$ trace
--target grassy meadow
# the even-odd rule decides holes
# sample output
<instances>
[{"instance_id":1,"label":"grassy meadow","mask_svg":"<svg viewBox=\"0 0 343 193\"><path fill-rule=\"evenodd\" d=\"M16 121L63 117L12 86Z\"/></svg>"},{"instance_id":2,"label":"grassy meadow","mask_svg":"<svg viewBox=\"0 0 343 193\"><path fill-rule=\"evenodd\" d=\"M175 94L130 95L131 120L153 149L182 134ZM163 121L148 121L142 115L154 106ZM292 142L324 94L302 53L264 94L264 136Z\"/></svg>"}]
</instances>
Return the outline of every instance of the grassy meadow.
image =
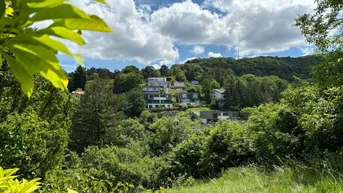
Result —
<instances>
[{"instance_id":1,"label":"grassy meadow","mask_svg":"<svg viewBox=\"0 0 343 193\"><path fill-rule=\"evenodd\" d=\"M329 169L325 170L321 170L305 167L287 168L275 167L273 171L267 171L254 167L244 167L240 168L233 168L226 171L220 178L207 181L199 181L190 186L181 186L170 189L157 191L161 193L237 193L330 193L339 193L343 192L343 180L342 175L335 172Z\"/></svg>"}]
</instances>

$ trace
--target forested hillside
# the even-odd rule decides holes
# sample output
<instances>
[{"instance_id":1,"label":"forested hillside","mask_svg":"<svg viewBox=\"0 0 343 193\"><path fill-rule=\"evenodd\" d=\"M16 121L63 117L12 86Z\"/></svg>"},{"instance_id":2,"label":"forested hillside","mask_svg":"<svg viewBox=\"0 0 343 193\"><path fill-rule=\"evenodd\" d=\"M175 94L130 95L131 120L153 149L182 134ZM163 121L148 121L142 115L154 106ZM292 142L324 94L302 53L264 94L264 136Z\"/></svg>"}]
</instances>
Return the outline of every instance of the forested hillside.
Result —
<instances>
[{"instance_id":1,"label":"forested hillside","mask_svg":"<svg viewBox=\"0 0 343 193\"><path fill-rule=\"evenodd\" d=\"M227 73L231 74L232 73L237 76L241 76L245 74L253 74L257 76L269 76L274 75L280 78L288 81L292 81L294 76L305 79L310 78L310 71L312 67L322 61L322 56L317 56L313 55L311 56L306 56L297 58L285 57L280 57L262 56L251 58L236 59L232 58L218 58L198 59L188 60L185 64L181 65L181 68L190 71L196 70L199 66L204 69L205 73L207 68L212 69L216 69L227 70ZM187 78L193 78L192 76Z\"/></svg>"}]
</instances>

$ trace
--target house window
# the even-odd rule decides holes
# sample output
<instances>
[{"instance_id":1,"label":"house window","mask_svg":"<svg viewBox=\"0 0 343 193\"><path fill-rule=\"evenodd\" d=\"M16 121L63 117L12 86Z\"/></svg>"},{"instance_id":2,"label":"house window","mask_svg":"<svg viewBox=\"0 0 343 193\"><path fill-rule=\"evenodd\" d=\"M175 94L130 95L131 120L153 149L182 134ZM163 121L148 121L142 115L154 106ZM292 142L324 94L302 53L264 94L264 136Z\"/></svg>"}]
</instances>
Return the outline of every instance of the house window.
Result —
<instances>
[{"instance_id":1,"label":"house window","mask_svg":"<svg viewBox=\"0 0 343 193\"><path fill-rule=\"evenodd\" d=\"M224 112L223 115L224 116L228 116L229 115L228 112Z\"/></svg>"},{"instance_id":2,"label":"house window","mask_svg":"<svg viewBox=\"0 0 343 193\"><path fill-rule=\"evenodd\" d=\"M187 98L187 94L182 94L182 98Z\"/></svg>"}]
</instances>

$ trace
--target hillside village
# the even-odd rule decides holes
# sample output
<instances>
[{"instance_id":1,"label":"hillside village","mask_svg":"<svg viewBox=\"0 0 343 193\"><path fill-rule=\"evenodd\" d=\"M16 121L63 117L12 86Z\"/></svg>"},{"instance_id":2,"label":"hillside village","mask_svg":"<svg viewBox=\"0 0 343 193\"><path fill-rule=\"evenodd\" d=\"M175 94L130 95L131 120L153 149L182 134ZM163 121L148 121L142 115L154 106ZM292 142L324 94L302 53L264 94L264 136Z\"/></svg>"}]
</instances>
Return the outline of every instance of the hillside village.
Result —
<instances>
[{"instance_id":1,"label":"hillside village","mask_svg":"<svg viewBox=\"0 0 343 193\"><path fill-rule=\"evenodd\" d=\"M172 109L175 110L174 106L182 106L188 108L194 108L195 110L190 112L194 115L199 117L203 125L208 125L216 122L220 119L225 120L231 120L231 121L239 119L239 111L222 111L214 109L202 110L196 107L207 107L209 104L205 101L200 101L199 93L195 92L186 92L187 85L192 86L199 86L199 81L190 81L190 83L180 82L173 82L168 81L168 78L155 77L151 77L147 79L146 86L142 86L142 92L144 96L145 107L150 110L155 109L161 109L163 115L169 115L163 113L163 110L168 112L168 109ZM221 88L222 89L213 89L211 93L211 100L219 101L218 102L222 107L225 102L225 89ZM86 92L81 90L77 90L72 92L73 97L82 97ZM171 114L175 115L177 111Z\"/></svg>"},{"instance_id":2,"label":"hillside village","mask_svg":"<svg viewBox=\"0 0 343 193\"><path fill-rule=\"evenodd\" d=\"M320 58L315 56L310 57L294 58L295 59L272 57L273 58L261 57L248 59L234 60L230 58L224 58L196 59L180 65L175 65L170 68L163 66L159 69L155 69L150 66L140 70L133 66L127 66L123 70L112 72L106 69L94 69L96 68L84 69L80 67L74 72L69 73L70 81L69 89L73 96L80 97L87 93L86 83L91 82L98 78L106 80L112 87L114 94L118 94L133 95L137 99L128 103L142 101L130 108L132 108L136 117L145 109L158 114L158 117L169 116L174 116L178 113L184 111L190 112L190 116L200 117L199 118L204 126L214 123L221 119L226 120L241 120L247 118L241 115L241 110L246 107L258 106L260 104L279 101L281 92L287 88L288 82L278 77L290 77L290 73L300 76L305 76L309 66L320 60ZM253 63L256 67L248 70L246 65L238 65L241 61ZM290 72L284 69L297 65L298 70ZM262 72L266 69L270 69L260 76L253 75ZM261 60L267 62L261 64ZM273 63L279 63L278 67Z\"/></svg>"},{"instance_id":3,"label":"hillside village","mask_svg":"<svg viewBox=\"0 0 343 193\"><path fill-rule=\"evenodd\" d=\"M173 108L175 104L187 106L196 107L207 104L207 101L200 101L199 93L193 92L187 92L186 89L187 87L185 82L176 82L172 83L165 78L152 77L148 79L147 86L142 87L142 93L143 91L146 106L148 109L157 108ZM220 119L227 120L239 119L239 113L231 111L221 111L213 110L211 111L194 111L193 113L200 117L201 123L206 124L216 122ZM211 95L212 99L223 103L225 98L225 89L214 89ZM199 85L199 81L191 81L190 85L197 86ZM175 97L172 93L171 92L175 93Z\"/></svg>"}]
</instances>

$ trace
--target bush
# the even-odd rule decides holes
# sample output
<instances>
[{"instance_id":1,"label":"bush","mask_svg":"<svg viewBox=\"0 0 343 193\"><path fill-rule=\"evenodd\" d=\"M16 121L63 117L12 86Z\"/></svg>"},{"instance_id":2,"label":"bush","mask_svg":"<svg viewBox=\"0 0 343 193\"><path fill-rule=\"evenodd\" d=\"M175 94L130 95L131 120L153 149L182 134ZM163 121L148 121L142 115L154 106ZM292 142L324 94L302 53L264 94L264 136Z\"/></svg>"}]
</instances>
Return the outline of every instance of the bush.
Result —
<instances>
[{"instance_id":1,"label":"bush","mask_svg":"<svg viewBox=\"0 0 343 193\"><path fill-rule=\"evenodd\" d=\"M121 147L126 147L132 142L138 141L143 142L145 141L147 137L147 133L145 130L144 125L140 124L138 120L129 118L131 119L121 120L116 127L112 129L107 131L106 141L106 145L107 144L115 145Z\"/></svg>"},{"instance_id":2,"label":"bush","mask_svg":"<svg viewBox=\"0 0 343 193\"><path fill-rule=\"evenodd\" d=\"M158 156L171 151L176 145L187 139L193 133L200 129L200 121L193 121L189 118L187 114L181 113L174 117L163 117L150 126L150 128L154 133L150 142L150 151L153 156Z\"/></svg>"},{"instance_id":3,"label":"bush","mask_svg":"<svg viewBox=\"0 0 343 193\"><path fill-rule=\"evenodd\" d=\"M201 176L200 170L199 163L202 157L205 147L204 145L205 137L203 133L199 133L201 134L194 135L189 139L184 141L174 148L172 152L172 162L170 170L172 173L178 176L186 173L187 174L196 178L200 178Z\"/></svg>"},{"instance_id":4,"label":"bush","mask_svg":"<svg viewBox=\"0 0 343 193\"><path fill-rule=\"evenodd\" d=\"M80 164L73 167L62 170L56 170L47 174L46 178L46 182L44 187L44 191L49 192L64 191L68 188L72 188L80 192L111 192L118 189L127 188L132 189L129 191L133 191L143 186L146 187L152 174L151 161L149 157L139 157L129 149L125 148L109 147L100 149L94 146L91 146L86 149L84 153L82 153L80 158L75 158L69 159Z\"/></svg>"},{"instance_id":5,"label":"bush","mask_svg":"<svg viewBox=\"0 0 343 193\"><path fill-rule=\"evenodd\" d=\"M287 106L279 104L266 104L262 105L255 109L250 111L251 114L247 123L246 127L252 143L252 146L255 150L256 155L256 159L259 163L270 164L282 164L286 160L290 158L299 158L300 154L304 148L302 145L303 143L303 135L302 131L298 129L297 123L297 118L295 117Z\"/></svg>"},{"instance_id":6,"label":"bush","mask_svg":"<svg viewBox=\"0 0 343 193\"><path fill-rule=\"evenodd\" d=\"M225 169L229 167L233 167L243 165L250 162L252 159L254 154L249 142L247 139L247 132L239 123L235 122L231 122L220 120L214 127L206 128L210 130L207 138L205 142L205 146L204 153L200 162L200 170L204 176L208 175L211 176L215 176L221 173Z\"/></svg>"},{"instance_id":7,"label":"bush","mask_svg":"<svg viewBox=\"0 0 343 193\"><path fill-rule=\"evenodd\" d=\"M0 162L4 167L11 168L15 167L22 168L20 174L24 177L32 178L34 176L44 176L44 173L57 167L63 162L63 151L67 144L67 131L63 128L58 128L52 129L53 126L46 121L42 121L37 114L32 108L28 108L20 114L16 113L9 115L5 121L1 123L0 130Z\"/></svg>"}]
</instances>

